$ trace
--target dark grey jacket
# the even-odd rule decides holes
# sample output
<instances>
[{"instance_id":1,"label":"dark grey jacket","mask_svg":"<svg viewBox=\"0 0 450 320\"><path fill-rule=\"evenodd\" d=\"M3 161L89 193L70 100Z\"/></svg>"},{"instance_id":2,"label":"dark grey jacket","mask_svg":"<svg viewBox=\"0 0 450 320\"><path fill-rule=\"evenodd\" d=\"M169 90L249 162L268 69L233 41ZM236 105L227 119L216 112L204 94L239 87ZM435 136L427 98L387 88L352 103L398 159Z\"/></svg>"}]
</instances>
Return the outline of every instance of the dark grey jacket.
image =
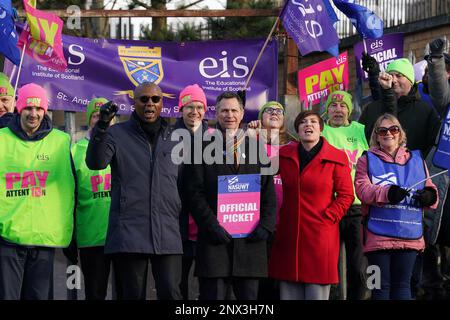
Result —
<instances>
[{"instance_id":1,"label":"dark grey jacket","mask_svg":"<svg viewBox=\"0 0 450 320\"><path fill-rule=\"evenodd\" d=\"M447 107L450 103L450 81L447 77L447 74L444 56L440 57L429 57L427 61L428 62L429 74L428 78L429 80L429 89L430 95L432 102L441 118L446 115Z\"/></svg>"},{"instance_id":2,"label":"dark grey jacket","mask_svg":"<svg viewBox=\"0 0 450 320\"><path fill-rule=\"evenodd\" d=\"M439 234L446 234L448 239L449 227L450 227L448 219L449 214L444 214L444 207L448 211L450 208L444 206L445 202L449 195L449 180L447 174L442 174L433 178L432 181L437 186L439 200L437 208L432 210L426 210L424 214L424 236L427 245L434 245L438 239ZM430 176L441 172L443 169L435 167L432 161L436 148L434 146L426 159L426 161Z\"/></svg>"},{"instance_id":3,"label":"dark grey jacket","mask_svg":"<svg viewBox=\"0 0 450 320\"><path fill-rule=\"evenodd\" d=\"M437 242L446 246L450 245L450 200L449 202L450 193L449 180L447 175L443 174L433 179L433 181L437 187L439 192L439 203L438 208L429 212L425 212L425 239L429 245ZM450 104L450 79L447 78L447 74L444 57L430 57L427 59L429 71L429 91L433 104L441 118L446 116L447 109ZM435 147L427 161L428 167L430 171L430 175L441 171L442 169L437 168L433 165L431 160L434 155Z\"/></svg>"},{"instance_id":4,"label":"dark grey jacket","mask_svg":"<svg viewBox=\"0 0 450 320\"><path fill-rule=\"evenodd\" d=\"M225 175L251 174L260 173L262 165L260 161L255 164L250 163L251 151L248 137L243 144L243 150L248 151L247 156L241 156L239 168L235 168L233 164L198 164L186 165L185 170L184 181L187 197L188 206L199 228L197 244L195 274L200 277L227 277L231 276L242 277L266 277L268 264L267 241L249 242L246 238L234 239L229 243L216 245L211 242L208 234L211 227L219 224L217 217L218 176ZM275 228L276 201L272 175L261 175L260 220L259 224L272 234ZM203 150L211 146L211 142L204 142Z\"/></svg>"},{"instance_id":5,"label":"dark grey jacket","mask_svg":"<svg viewBox=\"0 0 450 320\"><path fill-rule=\"evenodd\" d=\"M89 168L95 170L105 169L110 163L112 184L111 195L111 204L108 229L105 247L105 253L114 253L177 254L182 254L182 245L179 227L179 217L181 210L181 201L178 188L178 184L180 172L179 167L171 161L171 151L177 142L172 142L170 138L173 128L163 120L161 130L156 145L156 150L153 150L137 120L132 116L127 122L117 124L102 132L98 127L94 128L88 147L86 158L86 163Z\"/></svg>"}]
</instances>

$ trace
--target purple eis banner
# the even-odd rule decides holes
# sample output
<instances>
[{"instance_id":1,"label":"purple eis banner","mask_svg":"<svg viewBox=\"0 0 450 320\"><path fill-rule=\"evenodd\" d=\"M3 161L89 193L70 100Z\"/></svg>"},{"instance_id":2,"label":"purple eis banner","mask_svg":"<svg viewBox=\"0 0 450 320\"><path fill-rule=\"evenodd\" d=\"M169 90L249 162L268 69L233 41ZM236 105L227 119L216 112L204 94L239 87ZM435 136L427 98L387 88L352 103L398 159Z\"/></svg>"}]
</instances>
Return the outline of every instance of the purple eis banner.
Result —
<instances>
[{"instance_id":1,"label":"purple eis banner","mask_svg":"<svg viewBox=\"0 0 450 320\"><path fill-rule=\"evenodd\" d=\"M322 0L287 0L281 14L281 21L288 34L290 35L297 45L301 54L304 55L314 51L325 51L331 47L338 45L339 41L336 31L333 26L333 23L329 16L325 5Z\"/></svg>"},{"instance_id":2,"label":"purple eis banner","mask_svg":"<svg viewBox=\"0 0 450 320\"><path fill-rule=\"evenodd\" d=\"M398 59L403 58L403 48L404 38L403 33L398 33L394 34L389 34L377 39L365 39L367 50L369 55L375 58L379 64L381 71L384 71L387 65L394 60ZM354 49L357 77L365 81L368 79L368 75L362 69L362 61L361 61L363 50L364 52L364 46L363 42L358 42L360 43L355 44Z\"/></svg>"},{"instance_id":3,"label":"purple eis banner","mask_svg":"<svg viewBox=\"0 0 450 320\"><path fill-rule=\"evenodd\" d=\"M51 110L59 110L85 112L88 101L95 97L104 97L117 103L120 108L120 113L129 113L134 110L132 97L134 88L144 82L154 82L160 86L164 94L162 115L168 117L179 117L178 106L178 95L185 86L196 83L202 87L206 94L208 102L207 118L215 117L215 98L225 91L237 91L242 89L253 65L265 40L200 41L196 42L165 42L95 39L63 36L64 54L69 65L65 72L59 72L38 64L29 57L25 56L19 82L19 86L32 82L39 84L49 92ZM278 96L277 88L278 48L276 41L271 41L266 48L247 88L246 97L246 118L256 118L259 107L269 100L277 100ZM5 73L11 75L14 83L17 71L8 61L5 65Z\"/></svg>"}]
</instances>

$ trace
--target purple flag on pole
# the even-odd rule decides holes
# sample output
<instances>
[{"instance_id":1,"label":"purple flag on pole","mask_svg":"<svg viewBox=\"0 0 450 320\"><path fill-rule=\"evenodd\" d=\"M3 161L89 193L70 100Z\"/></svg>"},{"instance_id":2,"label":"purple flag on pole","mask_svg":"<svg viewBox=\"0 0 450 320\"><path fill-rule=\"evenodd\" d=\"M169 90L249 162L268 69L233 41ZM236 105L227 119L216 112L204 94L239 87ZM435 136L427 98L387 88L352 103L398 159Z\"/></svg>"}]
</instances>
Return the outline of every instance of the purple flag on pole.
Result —
<instances>
[{"instance_id":1,"label":"purple flag on pole","mask_svg":"<svg viewBox=\"0 0 450 320\"><path fill-rule=\"evenodd\" d=\"M318 51L325 51L338 45L339 41L336 31L333 26L333 22L330 18L325 5L322 0L288 0L285 4L280 17L284 27L289 35L291 36L297 45L302 55L305 55L311 52Z\"/></svg>"}]
</instances>

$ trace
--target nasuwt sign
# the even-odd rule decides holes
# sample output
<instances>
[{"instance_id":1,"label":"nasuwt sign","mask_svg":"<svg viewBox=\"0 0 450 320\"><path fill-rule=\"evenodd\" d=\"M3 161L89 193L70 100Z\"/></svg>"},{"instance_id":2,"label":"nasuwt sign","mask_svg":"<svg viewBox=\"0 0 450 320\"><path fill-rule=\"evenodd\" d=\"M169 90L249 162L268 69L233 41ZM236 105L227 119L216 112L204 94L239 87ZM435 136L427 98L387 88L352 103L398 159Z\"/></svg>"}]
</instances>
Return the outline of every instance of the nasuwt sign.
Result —
<instances>
[{"instance_id":1,"label":"nasuwt sign","mask_svg":"<svg viewBox=\"0 0 450 320\"><path fill-rule=\"evenodd\" d=\"M261 175L257 174L244 174L240 175L227 175L218 177L218 191L217 214L217 218L221 226L234 238L240 238L245 237L252 232L259 222L260 216L260 205Z\"/></svg>"}]
</instances>

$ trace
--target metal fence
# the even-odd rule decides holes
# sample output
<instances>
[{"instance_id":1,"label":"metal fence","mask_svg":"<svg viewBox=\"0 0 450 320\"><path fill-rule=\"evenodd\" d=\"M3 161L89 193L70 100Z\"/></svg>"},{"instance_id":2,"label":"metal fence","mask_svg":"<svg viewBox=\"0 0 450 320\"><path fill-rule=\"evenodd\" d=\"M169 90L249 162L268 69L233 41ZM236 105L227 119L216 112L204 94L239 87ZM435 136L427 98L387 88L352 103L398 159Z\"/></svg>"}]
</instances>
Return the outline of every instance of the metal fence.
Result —
<instances>
[{"instance_id":1,"label":"metal fence","mask_svg":"<svg viewBox=\"0 0 450 320\"><path fill-rule=\"evenodd\" d=\"M376 13L384 22L385 29L442 15L450 15L450 0L356 0L357 3L368 8ZM330 2L335 10L340 21L337 24L338 37L342 39L358 33L347 17L335 7L332 0ZM211 39L211 24L207 22L200 22L196 28L199 39L206 40ZM183 26L179 24L175 29L179 29ZM285 1L280 1L281 5Z\"/></svg>"},{"instance_id":2,"label":"metal fence","mask_svg":"<svg viewBox=\"0 0 450 320\"><path fill-rule=\"evenodd\" d=\"M450 14L450 0L359 0L357 3L370 9L376 13L384 22L384 29L426 19L437 16ZM349 19L342 13L338 10L336 10L338 17L340 20L337 25L338 34L340 38L345 38L356 34L356 30L352 25Z\"/></svg>"}]
</instances>

